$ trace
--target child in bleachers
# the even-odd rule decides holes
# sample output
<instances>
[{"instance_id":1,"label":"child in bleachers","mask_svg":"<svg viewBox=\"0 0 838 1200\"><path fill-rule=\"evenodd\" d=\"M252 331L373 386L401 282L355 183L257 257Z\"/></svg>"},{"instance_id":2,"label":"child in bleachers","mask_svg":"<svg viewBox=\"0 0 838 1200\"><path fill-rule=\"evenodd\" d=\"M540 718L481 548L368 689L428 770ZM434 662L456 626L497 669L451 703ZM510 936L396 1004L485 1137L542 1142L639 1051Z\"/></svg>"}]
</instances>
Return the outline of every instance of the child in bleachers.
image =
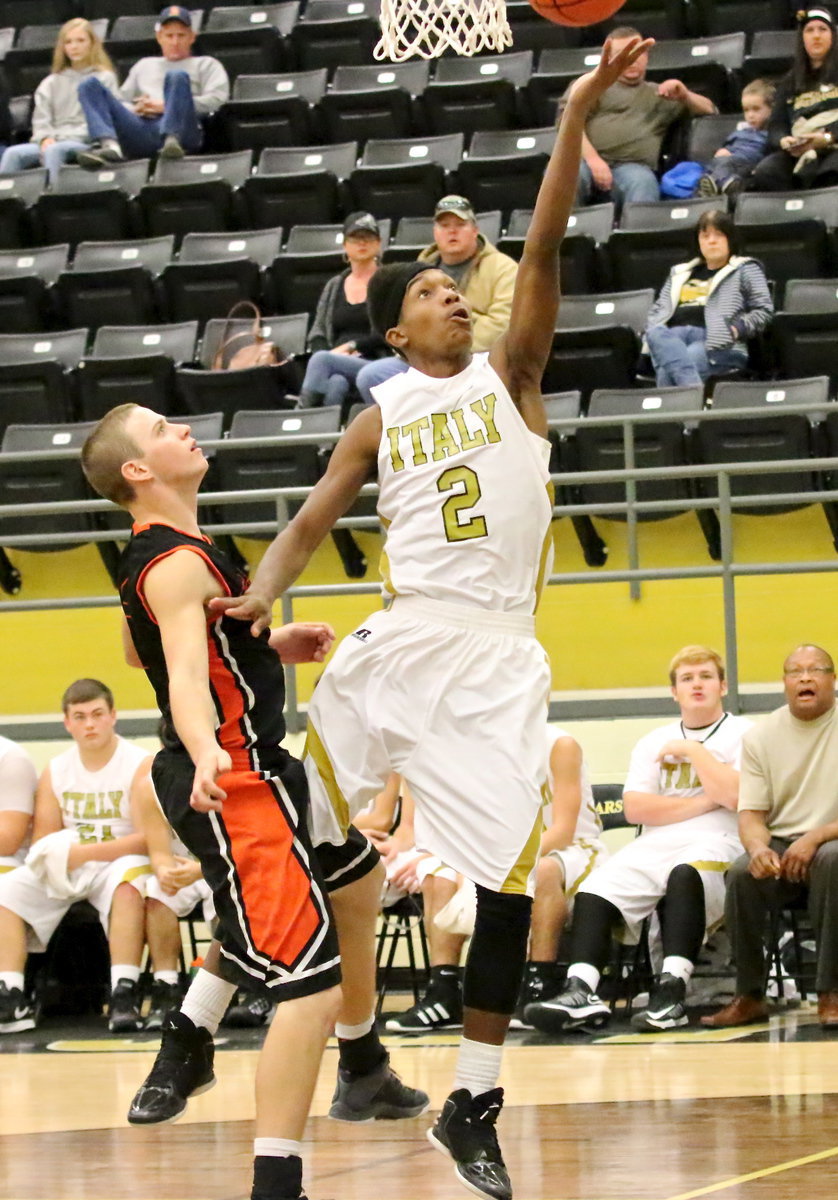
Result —
<instances>
[{"instance_id":1,"label":"child in bleachers","mask_svg":"<svg viewBox=\"0 0 838 1200\"><path fill-rule=\"evenodd\" d=\"M31 140L26 143L9 146L0 157L0 172L12 172L40 166L47 167L50 183L54 183L59 167L69 161L74 161L78 152L90 148L87 123L78 98L78 88L81 81L92 75L116 95L117 81L113 66L95 30L87 20L75 17L63 25L57 38L52 61L52 73L42 80L35 92Z\"/></svg>"},{"instance_id":2,"label":"child in bleachers","mask_svg":"<svg viewBox=\"0 0 838 1200\"><path fill-rule=\"evenodd\" d=\"M706 197L720 194L735 195L742 187L753 169L768 153L768 125L775 93L774 85L762 79L756 79L744 87L741 98L743 119L716 152L712 162L699 179L696 189L696 195Z\"/></svg>"}]
</instances>

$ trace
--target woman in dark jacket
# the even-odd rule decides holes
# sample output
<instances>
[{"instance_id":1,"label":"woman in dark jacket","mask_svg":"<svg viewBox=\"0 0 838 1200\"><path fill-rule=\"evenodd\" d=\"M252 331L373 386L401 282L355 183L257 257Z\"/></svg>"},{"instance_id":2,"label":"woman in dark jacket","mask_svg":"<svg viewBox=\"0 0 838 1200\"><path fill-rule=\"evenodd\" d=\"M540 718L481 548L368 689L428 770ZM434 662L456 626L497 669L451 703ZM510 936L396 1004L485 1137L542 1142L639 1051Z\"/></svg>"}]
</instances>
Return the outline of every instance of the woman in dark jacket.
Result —
<instances>
[{"instance_id":1,"label":"woman in dark jacket","mask_svg":"<svg viewBox=\"0 0 838 1200\"><path fill-rule=\"evenodd\" d=\"M389 352L386 343L371 331L366 306L367 285L377 269L381 248L380 228L371 213L355 212L348 217L344 225L343 246L350 267L327 282L320 297L308 341L308 348L313 351L306 370L300 397L302 408L342 404L362 367L372 360Z\"/></svg>"},{"instance_id":2,"label":"woman in dark jacket","mask_svg":"<svg viewBox=\"0 0 838 1200\"><path fill-rule=\"evenodd\" d=\"M747 340L766 328L773 314L773 305L764 271L756 259L736 255L736 231L732 220L725 212L713 211L701 215L695 230L697 255L688 261L674 265L649 314L645 335L658 386L701 385L711 373L731 371L745 366L748 358Z\"/></svg>"},{"instance_id":3,"label":"woman in dark jacket","mask_svg":"<svg viewBox=\"0 0 838 1200\"><path fill-rule=\"evenodd\" d=\"M832 186L838 183L838 43L834 18L826 8L814 7L799 13L794 65L779 82L768 126L768 145L771 152L755 168L748 185L750 191L779 191L803 188Z\"/></svg>"}]
</instances>

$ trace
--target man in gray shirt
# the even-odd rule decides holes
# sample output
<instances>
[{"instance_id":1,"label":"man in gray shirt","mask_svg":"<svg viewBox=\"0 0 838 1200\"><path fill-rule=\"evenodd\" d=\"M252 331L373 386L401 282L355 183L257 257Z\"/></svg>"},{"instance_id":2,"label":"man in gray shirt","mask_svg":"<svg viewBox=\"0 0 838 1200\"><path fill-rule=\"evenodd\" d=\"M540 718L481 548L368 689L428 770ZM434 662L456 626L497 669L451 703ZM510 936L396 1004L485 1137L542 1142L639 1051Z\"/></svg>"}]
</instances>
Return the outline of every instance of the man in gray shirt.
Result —
<instances>
[{"instance_id":1,"label":"man in gray shirt","mask_svg":"<svg viewBox=\"0 0 838 1200\"><path fill-rule=\"evenodd\" d=\"M189 10L178 5L163 8L155 28L161 56L141 58L132 68L116 98L96 78L90 77L79 86L78 94L93 144L90 150L77 155L79 164L90 169L129 158L149 157L155 154L171 159L199 151L203 142L202 118L218 109L229 97L229 80L223 65L213 57L191 55L195 37Z\"/></svg>"}]
</instances>

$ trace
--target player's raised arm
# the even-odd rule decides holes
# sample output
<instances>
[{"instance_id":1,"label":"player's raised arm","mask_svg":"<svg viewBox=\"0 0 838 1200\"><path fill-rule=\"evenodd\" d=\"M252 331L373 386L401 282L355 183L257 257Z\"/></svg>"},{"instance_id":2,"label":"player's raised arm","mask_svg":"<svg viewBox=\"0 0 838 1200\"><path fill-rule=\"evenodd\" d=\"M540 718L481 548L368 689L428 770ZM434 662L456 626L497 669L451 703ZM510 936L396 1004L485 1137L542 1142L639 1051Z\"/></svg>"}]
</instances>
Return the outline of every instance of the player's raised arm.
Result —
<instances>
[{"instance_id":1,"label":"player's raised arm","mask_svg":"<svg viewBox=\"0 0 838 1200\"><path fill-rule=\"evenodd\" d=\"M381 415L377 405L359 414L337 443L326 472L308 497L298 513L270 544L256 572L250 588L241 597L220 597L209 602L209 611L215 615L221 613L252 622L252 632L256 635L269 625L273 601L292 584L304 569L316 548L350 506L363 485L373 477L381 434Z\"/></svg>"},{"instance_id":2,"label":"player's raised arm","mask_svg":"<svg viewBox=\"0 0 838 1200\"><path fill-rule=\"evenodd\" d=\"M518 272L509 327L490 352L490 362L505 381L527 424L536 432L545 434L546 426L540 395L540 382L548 357L556 322L560 295L559 274L560 245L574 204L585 123L591 107L637 57L650 49L654 41L635 38L626 43L618 53L613 53L610 41L606 41L599 64L594 70L578 79L571 89L562 116L556 141L540 187Z\"/></svg>"}]
</instances>

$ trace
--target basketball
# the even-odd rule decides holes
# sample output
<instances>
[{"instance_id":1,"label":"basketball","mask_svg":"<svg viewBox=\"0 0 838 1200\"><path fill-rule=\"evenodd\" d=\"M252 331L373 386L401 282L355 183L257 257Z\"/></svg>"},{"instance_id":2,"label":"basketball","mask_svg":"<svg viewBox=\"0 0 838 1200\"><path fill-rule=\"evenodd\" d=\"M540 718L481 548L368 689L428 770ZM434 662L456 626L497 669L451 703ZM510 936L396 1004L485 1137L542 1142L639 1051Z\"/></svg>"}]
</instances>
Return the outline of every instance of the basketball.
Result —
<instances>
[{"instance_id":1,"label":"basketball","mask_svg":"<svg viewBox=\"0 0 838 1200\"><path fill-rule=\"evenodd\" d=\"M620 9L625 0L529 0L530 4L539 15L557 24L573 27L581 27L598 23L607 19Z\"/></svg>"}]
</instances>

